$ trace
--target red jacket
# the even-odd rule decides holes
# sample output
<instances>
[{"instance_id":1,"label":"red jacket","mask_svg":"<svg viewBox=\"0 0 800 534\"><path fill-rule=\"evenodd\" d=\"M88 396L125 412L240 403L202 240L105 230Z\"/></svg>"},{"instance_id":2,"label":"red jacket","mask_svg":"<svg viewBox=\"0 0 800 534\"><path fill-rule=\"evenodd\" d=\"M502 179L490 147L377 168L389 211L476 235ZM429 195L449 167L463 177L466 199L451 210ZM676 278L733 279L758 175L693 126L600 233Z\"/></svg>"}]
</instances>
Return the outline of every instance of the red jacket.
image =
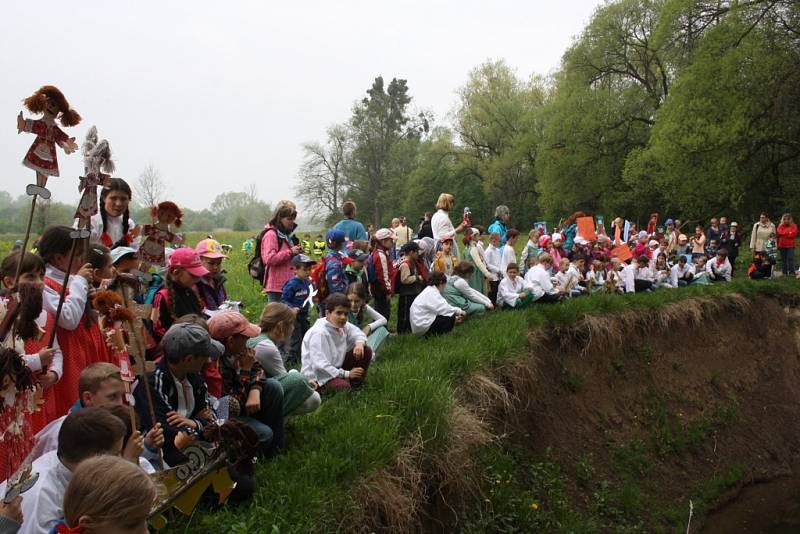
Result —
<instances>
[{"instance_id":1,"label":"red jacket","mask_svg":"<svg viewBox=\"0 0 800 534\"><path fill-rule=\"evenodd\" d=\"M372 253L372 260L374 264L375 276L375 282L372 289L374 295L376 291L387 294L391 296L393 294L394 282L396 275L396 271L388 250L378 246Z\"/></svg>"},{"instance_id":2,"label":"red jacket","mask_svg":"<svg viewBox=\"0 0 800 534\"><path fill-rule=\"evenodd\" d=\"M778 237L777 248L795 248L796 244L796 237L798 233L798 228L796 224L792 223L793 224L781 224L776 227L776 232Z\"/></svg>"}]
</instances>

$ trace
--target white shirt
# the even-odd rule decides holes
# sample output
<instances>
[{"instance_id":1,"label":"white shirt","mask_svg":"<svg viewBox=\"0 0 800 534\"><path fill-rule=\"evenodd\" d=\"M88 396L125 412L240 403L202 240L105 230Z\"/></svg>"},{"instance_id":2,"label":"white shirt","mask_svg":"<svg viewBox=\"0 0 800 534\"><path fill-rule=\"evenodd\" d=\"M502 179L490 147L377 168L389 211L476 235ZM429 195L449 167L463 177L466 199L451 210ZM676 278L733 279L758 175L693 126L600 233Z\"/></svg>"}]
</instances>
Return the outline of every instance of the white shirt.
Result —
<instances>
[{"instance_id":1,"label":"white shirt","mask_svg":"<svg viewBox=\"0 0 800 534\"><path fill-rule=\"evenodd\" d=\"M501 271L501 276L505 277L508 265L512 263L517 263L516 253L513 247L508 244L502 247L502 251L500 267Z\"/></svg>"},{"instance_id":2,"label":"white shirt","mask_svg":"<svg viewBox=\"0 0 800 534\"><path fill-rule=\"evenodd\" d=\"M370 328L370 332L375 332L378 328L386 326L388 322L386 318L369 305L364 304L362 308L363 314L367 319L371 321L368 325Z\"/></svg>"},{"instance_id":3,"label":"white shirt","mask_svg":"<svg viewBox=\"0 0 800 534\"><path fill-rule=\"evenodd\" d=\"M632 263L627 265L622 269L620 274L623 282L623 286L626 293L635 293L635 283L637 268L637 263Z\"/></svg>"},{"instance_id":4,"label":"white shirt","mask_svg":"<svg viewBox=\"0 0 800 534\"><path fill-rule=\"evenodd\" d=\"M113 245L123 238L123 215L115 217L107 215L106 219L107 223L106 227L106 231L111 239ZM102 216L98 213L91 217L91 230L90 241L100 243L102 231ZM131 248L138 249L141 241L141 235L136 237L130 245ZM133 231L135 227L133 219L129 217L128 222L128 228L129 232Z\"/></svg>"},{"instance_id":5,"label":"white shirt","mask_svg":"<svg viewBox=\"0 0 800 534\"><path fill-rule=\"evenodd\" d=\"M484 251L484 257L487 268L491 274L490 279L492 281L499 281L503 276L504 271L501 269L502 261L501 253L500 249L491 244Z\"/></svg>"},{"instance_id":6,"label":"white shirt","mask_svg":"<svg viewBox=\"0 0 800 534\"><path fill-rule=\"evenodd\" d=\"M345 370L341 369L346 353L353 349L357 343L366 344L367 338L361 329L351 323L347 322L341 330L324 318L319 318L306 333L303 339L301 347L301 358L302 364L301 371L307 380L315 380L322 386L333 378L344 378Z\"/></svg>"},{"instance_id":7,"label":"white shirt","mask_svg":"<svg viewBox=\"0 0 800 534\"><path fill-rule=\"evenodd\" d=\"M57 456L57 451L50 451L33 462L32 471L39 473L39 478L31 489L24 493L22 500L23 522L18 534L48 534L55 524L64 517L63 498L72 476L71 472L60 462Z\"/></svg>"},{"instance_id":8,"label":"white shirt","mask_svg":"<svg viewBox=\"0 0 800 534\"><path fill-rule=\"evenodd\" d=\"M518 276L513 280L506 276L499 283L497 301L499 306L506 304L511 307L515 306L518 299L518 295L528 289L528 285L522 277Z\"/></svg>"},{"instance_id":9,"label":"white shirt","mask_svg":"<svg viewBox=\"0 0 800 534\"><path fill-rule=\"evenodd\" d=\"M260 341L255 347L255 355L256 359L261 365L267 375L271 377L287 373L283 359L275 343L271 339L267 338Z\"/></svg>"},{"instance_id":10,"label":"white shirt","mask_svg":"<svg viewBox=\"0 0 800 534\"><path fill-rule=\"evenodd\" d=\"M469 286L468 282L459 276L453 276L452 278L454 287L469 301L484 305L487 309L492 307L491 300L485 295Z\"/></svg>"},{"instance_id":11,"label":"white shirt","mask_svg":"<svg viewBox=\"0 0 800 534\"><path fill-rule=\"evenodd\" d=\"M550 294L557 293L552 283L549 271L545 268L543 264L537 264L526 272L525 279L533 293L534 299L538 300L540 298L545 294Z\"/></svg>"},{"instance_id":12,"label":"white shirt","mask_svg":"<svg viewBox=\"0 0 800 534\"><path fill-rule=\"evenodd\" d=\"M440 209L431 217L431 227L434 240L440 241L447 237L453 238L455 235L455 229L449 217L449 213L444 210Z\"/></svg>"},{"instance_id":13,"label":"white shirt","mask_svg":"<svg viewBox=\"0 0 800 534\"><path fill-rule=\"evenodd\" d=\"M192 386L185 377L181 380L173 376L173 378L176 390L178 403L176 410L182 417L189 418L194 411L195 405L194 395Z\"/></svg>"},{"instance_id":14,"label":"white shirt","mask_svg":"<svg viewBox=\"0 0 800 534\"><path fill-rule=\"evenodd\" d=\"M717 258L715 257L710 259L706 263L706 271L711 278L713 274L713 279L717 279L722 278L727 281L731 281L732 269L730 262L726 256L723 263L719 266L717 266Z\"/></svg>"},{"instance_id":15,"label":"white shirt","mask_svg":"<svg viewBox=\"0 0 800 534\"><path fill-rule=\"evenodd\" d=\"M695 274L695 270L694 266L690 262L686 262L682 269L679 261L671 269L671 282L674 287L678 287L678 281L684 277L688 273Z\"/></svg>"},{"instance_id":16,"label":"white shirt","mask_svg":"<svg viewBox=\"0 0 800 534\"><path fill-rule=\"evenodd\" d=\"M76 329L83 317L88 293L89 285L88 281L81 276L71 275L69 279L69 294L65 299L59 319L58 325L69 331ZM59 293L45 284L43 296L43 306L46 311L55 314L59 303ZM45 276L52 279L60 284L64 283L65 273L54 266L47 264ZM80 264L80 259L76 258L75 264Z\"/></svg>"},{"instance_id":17,"label":"white shirt","mask_svg":"<svg viewBox=\"0 0 800 534\"><path fill-rule=\"evenodd\" d=\"M462 310L448 304L436 286L427 286L413 301L410 311L410 319L412 332L418 335L425 334L433 323L437 316L450 316L463 314Z\"/></svg>"}]
</instances>

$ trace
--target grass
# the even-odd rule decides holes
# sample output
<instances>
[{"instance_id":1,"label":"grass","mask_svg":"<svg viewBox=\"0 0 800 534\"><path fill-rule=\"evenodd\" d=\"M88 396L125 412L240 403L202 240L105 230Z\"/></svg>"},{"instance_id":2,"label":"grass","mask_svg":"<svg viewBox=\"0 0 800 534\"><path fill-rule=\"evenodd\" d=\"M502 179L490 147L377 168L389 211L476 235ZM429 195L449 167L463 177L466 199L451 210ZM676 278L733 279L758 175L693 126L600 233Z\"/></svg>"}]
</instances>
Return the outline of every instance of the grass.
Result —
<instances>
[{"instance_id":1,"label":"grass","mask_svg":"<svg viewBox=\"0 0 800 534\"><path fill-rule=\"evenodd\" d=\"M421 462L426 465L446 447L452 424L450 416L457 390L477 371L496 368L525 356L528 351L528 333L532 327L554 328L573 324L587 315L654 309L691 297L718 295L734 291L753 299L759 292L798 292L793 282L736 280L732 283L634 295L596 295L550 306L535 306L524 311L494 312L468 322L451 335L433 339L402 336L391 338L370 371L366 387L359 392L327 396L319 412L289 421L286 452L257 466L258 488L253 502L241 507L200 508L191 519L175 518L167 531L232 532L291 532L334 531L349 525L348 518L363 513L354 491L362 491L363 480L393 464L400 449L412 442L422 443ZM527 465L512 452L491 444L483 449L481 465L496 483L487 503L466 520L464 532L564 531L597 532L612 524L618 532L642 532L639 520L645 505L637 496L634 476L647 468L639 458L641 444L634 443L619 451L619 466L631 475L620 485L609 482L595 487L595 512L581 515L566 498L567 479L562 467L547 458ZM246 314L252 321L258 317L265 300L244 269L248 259L241 250L241 243L250 233L218 233L215 238L234 247L227 265L229 296L244 301ZM593 474L592 457L583 457L579 468L585 485L590 485ZM583 378L564 374L569 388L580 389ZM635 356L644 363L653 356L645 348ZM10 249L10 241L0 242L0 254ZM189 234L190 245L205 236ZM624 374L624 363L613 373ZM515 477L521 468L526 476ZM732 476L720 482L724 486Z\"/></svg>"}]
</instances>

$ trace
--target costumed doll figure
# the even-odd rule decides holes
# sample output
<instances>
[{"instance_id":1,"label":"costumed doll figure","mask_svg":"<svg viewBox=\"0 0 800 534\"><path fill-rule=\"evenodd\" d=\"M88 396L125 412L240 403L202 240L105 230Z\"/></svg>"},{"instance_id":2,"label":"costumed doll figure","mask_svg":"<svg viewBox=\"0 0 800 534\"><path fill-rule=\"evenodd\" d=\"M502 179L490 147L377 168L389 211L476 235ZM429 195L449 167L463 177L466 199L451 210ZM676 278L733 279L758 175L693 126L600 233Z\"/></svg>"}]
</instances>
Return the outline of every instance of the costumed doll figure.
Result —
<instances>
[{"instance_id":1,"label":"costumed doll figure","mask_svg":"<svg viewBox=\"0 0 800 534\"><path fill-rule=\"evenodd\" d=\"M649 219L646 231L647 231L648 236L653 236L656 232L658 226L659 214L658 212L652 212Z\"/></svg>"},{"instance_id":2,"label":"costumed doll figure","mask_svg":"<svg viewBox=\"0 0 800 534\"><path fill-rule=\"evenodd\" d=\"M85 176L80 177L79 190L82 195L74 217L80 221L79 227L89 229L91 217L98 213L98 195L97 190L98 186L108 187L115 166L111 158L111 149L106 139L98 141L98 135L96 127L92 126L87 134L82 148L84 159Z\"/></svg>"},{"instance_id":3,"label":"costumed doll figure","mask_svg":"<svg viewBox=\"0 0 800 534\"><path fill-rule=\"evenodd\" d=\"M31 424L31 418L36 407L36 389L32 374L22 358L15 350L7 347L0 347L0 479L7 480L18 470L32 449L35 442L35 433Z\"/></svg>"},{"instance_id":4,"label":"costumed doll figure","mask_svg":"<svg viewBox=\"0 0 800 534\"><path fill-rule=\"evenodd\" d=\"M74 137L68 137L56 124L57 118L64 127L71 127L80 123L81 117L69 104L61 91L54 86L45 85L23 101L25 106L31 113L43 115L41 119L25 119L21 111L17 118L18 133L25 132L36 134L36 138L24 158L23 165L35 171L37 176L36 186L28 186L28 195L38 195L49 199L50 193L45 187L49 176L59 176L59 170L56 152L56 145L60 146L66 154L70 154L79 148Z\"/></svg>"},{"instance_id":5,"label":"costumed doll figure","mask_svg":"<svg viewBox=\"0 0 800 534\"><path fill-rule=\"evenodd\" d=\"M181 242L181 238L171 231L171 224L178 228L182 225L182 211L174 202L164 201L151 209L151 215L155 223L149 225L145 225L144 230L145 239L142 244L140 250L141 256L144 262L151 265L165 266L165 243L176 245Z\"/></svg>"},{"instance_id":6,"label":"costumed doll figure","mask_svg":"<svg viewBox=\"0 0 800 534\"><path fill-rule=\"evenodd\" d=\"M104 290L96 293L92 301L93 306L100 315L100 327L112 352L121 371L121 376L125 385L127 399L129 404L132 404L131 385L135 379L135 375L128 351L129 339L123 325L125 323L132 324L135 319L134 314L124 306L123 298L113 290Z\"/></svg>"}]
</instances>

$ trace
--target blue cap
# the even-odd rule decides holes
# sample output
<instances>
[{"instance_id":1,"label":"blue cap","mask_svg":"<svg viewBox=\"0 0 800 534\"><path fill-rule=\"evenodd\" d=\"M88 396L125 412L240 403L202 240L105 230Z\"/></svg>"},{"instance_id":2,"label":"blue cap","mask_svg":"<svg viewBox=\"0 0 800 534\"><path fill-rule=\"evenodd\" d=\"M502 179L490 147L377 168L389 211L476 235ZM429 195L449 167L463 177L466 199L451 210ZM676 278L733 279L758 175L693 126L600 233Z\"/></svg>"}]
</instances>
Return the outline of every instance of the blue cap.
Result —
<instances>
[{"instance_id":1,"label":"blue cap","mask_svg":"<svg viewBox=\"0 0 800 534\"><path fill-rule=\"evenodd\" d=\"M328 244L333 243L340 244L345 241L345 235L343 231L335 229L327 231L326 237L326 241Z\"/></svg>"}]
</instances>

